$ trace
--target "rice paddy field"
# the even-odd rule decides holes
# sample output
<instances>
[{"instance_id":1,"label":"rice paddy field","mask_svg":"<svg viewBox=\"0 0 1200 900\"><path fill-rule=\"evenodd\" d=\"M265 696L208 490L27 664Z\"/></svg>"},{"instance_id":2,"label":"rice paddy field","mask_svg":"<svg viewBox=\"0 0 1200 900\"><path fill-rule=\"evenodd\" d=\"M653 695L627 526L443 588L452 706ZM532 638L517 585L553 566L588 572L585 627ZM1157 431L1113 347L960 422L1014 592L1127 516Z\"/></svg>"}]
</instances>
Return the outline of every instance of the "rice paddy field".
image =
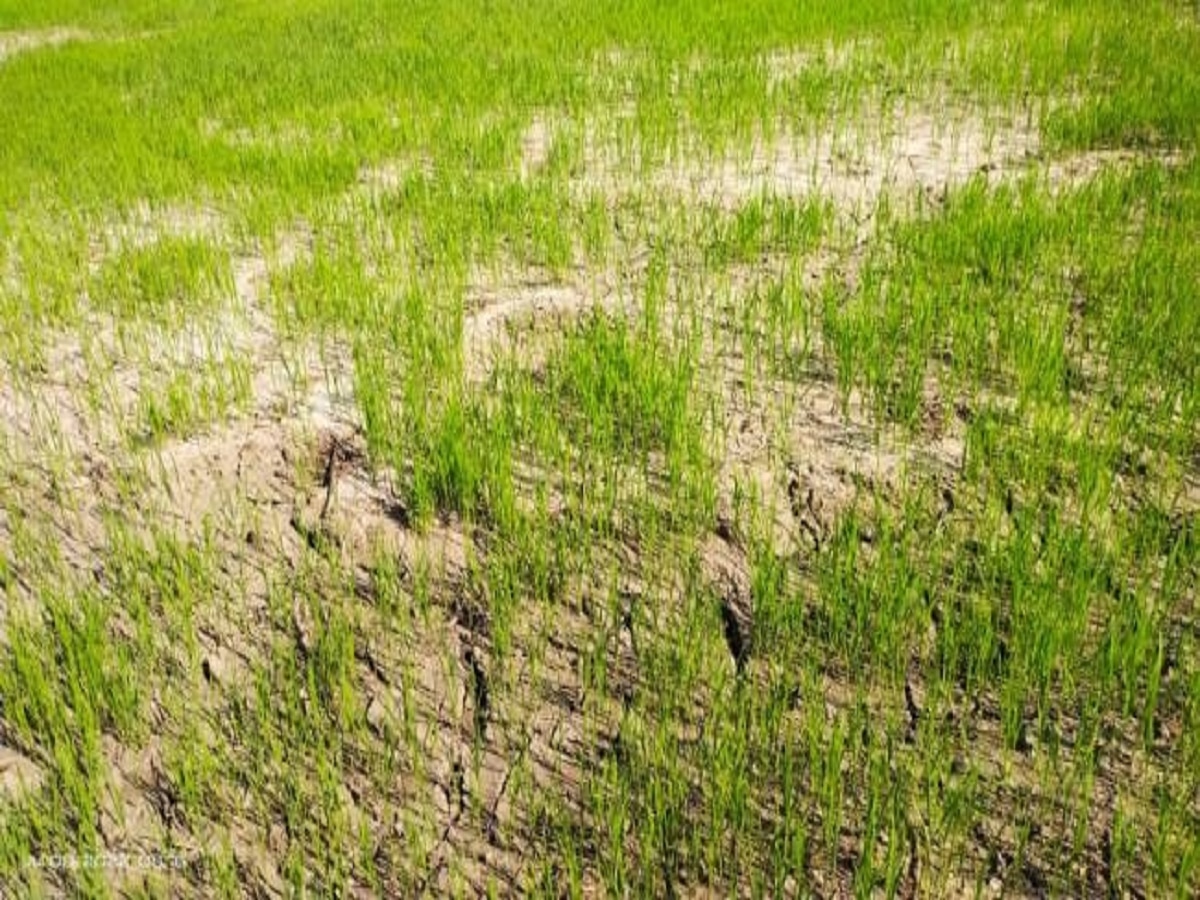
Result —
<instances>
[{"instance_id":1,"label":"rice paddy field","mask_svg":"<svg viewBox=\"0 0 1200 900\"><path fill-rule=\"evenodd\" d=\"M0 897L1195 897L1200 891L1200 158L1200 8L1193 2L563 0L440 2L0 0Z\"/></svg>"}]
</instances>

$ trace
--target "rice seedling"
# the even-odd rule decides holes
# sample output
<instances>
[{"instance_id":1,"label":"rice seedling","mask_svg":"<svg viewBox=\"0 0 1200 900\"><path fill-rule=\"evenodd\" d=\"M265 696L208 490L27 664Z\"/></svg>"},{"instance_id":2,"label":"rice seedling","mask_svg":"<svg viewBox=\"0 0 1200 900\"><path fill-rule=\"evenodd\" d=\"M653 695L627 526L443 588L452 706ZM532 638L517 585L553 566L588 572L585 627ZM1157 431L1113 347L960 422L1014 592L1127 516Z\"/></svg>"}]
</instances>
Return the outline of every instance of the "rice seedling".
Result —
<instances>
[{"instance_id":1,"label":"rice seedling","mask_svg":"<svg viewBox=\"0 0 1200 900\"><path fill-rule=\"evenodd\" d=\"M0 2L0 812L0 896L1002 896L1190 896L1200 890L1200 666L1196 626L1200 241L1200 25L1191 4L913 2L526 4L248 4Z\"/></svg>"}]
</instances>

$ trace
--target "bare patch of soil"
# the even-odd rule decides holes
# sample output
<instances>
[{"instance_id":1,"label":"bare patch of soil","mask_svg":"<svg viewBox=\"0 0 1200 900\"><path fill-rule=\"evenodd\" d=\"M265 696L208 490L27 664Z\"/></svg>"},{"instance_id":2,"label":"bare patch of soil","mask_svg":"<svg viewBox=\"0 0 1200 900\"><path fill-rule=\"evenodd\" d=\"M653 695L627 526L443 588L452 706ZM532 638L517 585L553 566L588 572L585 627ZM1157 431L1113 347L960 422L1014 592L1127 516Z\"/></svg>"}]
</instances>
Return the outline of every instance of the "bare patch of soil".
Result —
<instances>
[{"instance_id":1,"label":"bare patch of soil","mask_svg":"<svg viewBox=\"0 0 1200 900\"><path fill-rule=\"evenodd\" d=\"M430 178L434 176L434 167L431 158L418 156L413 158L388 159L361 169L358 174L357 185L359 192L369 198L375 198L395 193L404 185L405 181L414 175Z\"/></svg>"},{"instance_id":2,"label":"bare patch of soil","mask_svg":"<svg viewBox=\"0 0 1200 900\"><path fill-rule=\"evenodd\" d=\"M534 367L553 339L570 323L593 311L612 313L629 312L634 302L621 288L622 279L614 273L591 273L578 269L564 278L557 278L547 273L528 272L516 277L478 278L468 287L463 328L465 373L469 379L479 380L491 370L497 358L509 351L517 350L526 366Z\"/></svg>"},{"instance_id":3,"label":"bare patch of soil","mask_svg":"<svg viewBox=\"0 0 1200 900\"><path fill-rule=\"evenodd\" d=\"M57 46L68 42L90 40L93 36L88 32L75 28L67 27L28 31L0 32L0 63L18 54L35 50L40 48Z\"/></svg>"},{"instance_id":4,"label":"bare patch of soil","mask_svg":"<svg viewBox=\"0 0 1200 900\"><path fill-rule=\"evenodd\" d=\"M1063 158L1050 160L1044 168L1047 184L1052 189L1069 189L1086 183L1106 172L1126 172L1139 165L1152 162L1171 168L1183 165L1188 160L1184 154L1175 150L1154 151L1119 149L1101 149L1080 152Z\"/></svg>"},{"instance_id":5,"label":"bare patch of soil","mask_svg":"<svg viewBox=\"0 0 1200 900\"><path fill-rule=\"evenodd\" d=\"M755 400L747 399L735 376L728 387L726 444L719 468L720 494L727 504L736 494L756 494L763 510L771 516L774 545L784 552L814 553L820 549L838 515L869 491L896 493L911 478L953 479L962 465L964 447L961 429L952 428L920 438L906 438L878 425L856 391L845 403L837 386L818 376L800 385L767 382Z\"/></svg>"},{"instance_id":6,"label":"bare patch of soil","mask_svg":"<svg viewBox=\"0 0 1200 900\"><path fill-rule=\"evenodd\" d=\"M316 133L309 127L295 123L284 123L277 126L253 128L247 127L229 127L216 120L206 119L199 126L204 137L223 142L231 147L284 153L302 151L324 144L334 145L343 139L339 129L333 128L326 134Z\"/></svg>"},{"instance_id":7,"label":"bare patch of soil","mask_svg":"<svg viewBox=\"0 0 1200 900\"><path fill-rule=\"evenodd\" d=\"M870 50L870 41L861 40L839 44L830 41L819 47L778 48L764 55L762 60L767 76L768 90L785 88L788 83L811 71L835 72L849 68L857 58L865 56Z\"/></svg>"},{"instance_id":8,"label":"bare patch of soil","mask_svg":"<svg viewBox=\"0 0 1200 900\"><path fill-rule=\"evenodd\" d=\"M1028 110L984 113L947 104L940 107L916 105L862 111L837 122L824 121L754 137L748 146L717 155L687 142L663 164L646 167L635 144L632 154L621 154L606 136L611 127L600 121L588 123L582 172L573 181L582 196L598 191L614 199L646 190L687 203L711 204L731 210L762 196L832 202L839 213L864 227L882 202L888 201L893 211L913 211L919 202L939 204L949 190L978 177L993 185L1041 173L1052 188L1074 187L1113 167L1127 167L1149 158L1177 165L1178 154L1149 155L1125 151L1090 151L1059 158L1047 158L1035 113ZM767 62L768 68L808 65L808 56ZM553 130L540 118L531 132L541 136Z\"/></svg>"},{"instance_id":9,"label":"bare patch of soil","mask_svg":"<svg viewBox=\"0 0 1200 900\"><path fill-rule=\"evenodd\" d=\"M326 347L315 359L312 347L284 345L266 304L271 274L295 265L311 253L311 234L300 226L279 236L270 252L256 248L232 257L233 294L219 305L174 327L152 322L115 322L111 316L84 310L82 321L69 330L38 336L45 349L40 371L21 373L11 370L0 384L0 437L28 446L51 446L78 457L94 451L109 455L121 441L135 437L140 405L177 375L186 378L189 390L197 389L193 380L202 370L215 374L240 365L248 374L251 415L290 410L298 404L328 421L353 419L348 356L338 347ZM222 220L206 210L167 210L160 219L144 210L101 238L99 248L119 238L121 247L153 242L170 233L219 233ZM97 262L107 251L97 250Z\"/></svg>"},{"instance_id":10,"label":"bare patch of soil","mask_svg":"<svg viewBox=\"0 0 1200 900\"><path fill-rule=\"evenodd\" d=\"M540 113L535 116L522 136L521 145L521 173L523 178L528 178L538 173L548 162L553 145L554 129L548 117Z\"/></svg>"},{"instance_id":11,"label":"bare patch of soil","mask_svg":"<svg viewBox=\"0 0 1200 900\"><path fill-rule=\"evenodd\" d=\"M395 782L388 797L373 797L369 783L351 784L344 805L375 830L388 828L383 801L413 815L394 824L404 841L423 841L428 852L427 870L419 879L428 892L446 891L457 878L481 891L494 878L516 890L531 861L529 850L538 796L550 787L569 796L582 784L582 768L596 746L583 721L577 648L585 646L588 622L581 613L563 609L552 624L530 613L516 623L520 633L502 671L492 657L486 607L471 600L467 582L477 548L471 534L455 521L437 522L423 532L409 528L387 473L371 473L359 435L350 428L310 428L304 422L245 422L163 448L148 497L189 536L213 528L226 560L225 576L242 586L246 596L233 618L206 625L204 659L213 681L237 689L246 660L261 658L271 627L263 620L269 574L301 566L304 557L332 554L369 600L375 589L375 565L383 558L397 559L402 578L423 571L435 587L434 607L399 636L385 631L356 649L367 725L377 739L395 740L410 721L420 751L407 775ZM277 882L285 847L273 846L267 823L248 818L238 826L235 852L264 886ZM298 606L293 613L297 641L304 648L314 630L311 613ZM532 661L525 649L537 643L536 633L554 635L550 646ZM394 852L382 841L379 854ZM406 831L419 822L421 834Z\"/></svg>"},{"instance_id":12,"label":"bare patch of soil","mask_svg":"<svg viewBox=\"0 0 1200 900\"><path fill-rule=\"evenodd\" d=\"M176 204L157 208L146 203L139 203L118 217L100 223L92 229L89 244L89 268L94 273L99 270L101 264L119 252L149 247L166 238L193 238L209 240L221 240L226 234L226 222L220 211L209 206Z\"/></svg>"},{"instance_id":13,"label":"bare patch of soil","mask_svg":"<svg viewBox=\"0 0 1200 900\"><path fill-rule=\"evenodd\" d=\"M904 200L922 194L936 200L948 189L980 174L992 180L1023 170L1039 151L1037 131L1009 122L987 123L973 116L950 117L918 109L860 119L839 135L837 129L807 134L796 134L775 140L755 139L748 151L699 164L688 161L670 165L654 178L654 184L662 190L732 208L758 196L830 199L841 212L864 218L887 196Z\"/></svg>"},{"instance_id":14,"label":"bare patch of soil","mask_svg":"<svg viewBox=\"0 0 1200 900\"><path fill-rule=\"evenodd\" d=\"M42 783L43 777L41 770L33 761L16 750L0 745L0 800L11 802L19 799L26 794L36 791Z\"/></svg>"}]
</instances>

